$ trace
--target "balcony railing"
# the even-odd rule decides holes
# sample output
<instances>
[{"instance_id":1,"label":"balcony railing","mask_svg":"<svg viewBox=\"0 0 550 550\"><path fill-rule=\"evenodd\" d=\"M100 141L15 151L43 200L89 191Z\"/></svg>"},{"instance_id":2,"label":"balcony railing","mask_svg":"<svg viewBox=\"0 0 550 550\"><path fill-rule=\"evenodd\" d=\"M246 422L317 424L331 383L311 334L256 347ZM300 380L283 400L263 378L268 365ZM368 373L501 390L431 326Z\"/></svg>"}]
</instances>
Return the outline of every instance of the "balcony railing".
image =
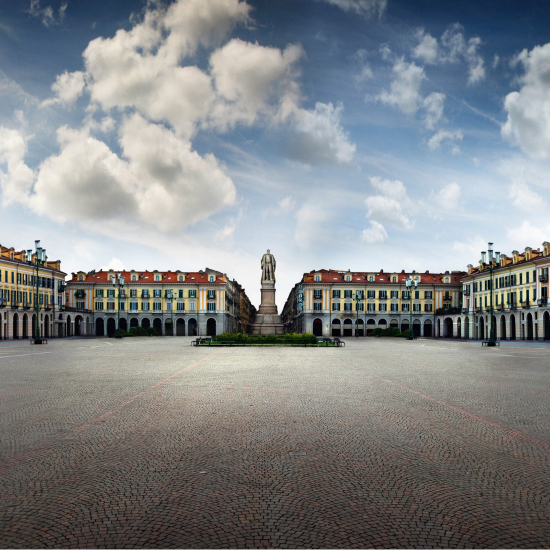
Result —
<instances>
[{"instance_id":1,"label":"balcony railing","mask_svg":"<svg viewBox=\"0 0 550 550\"><path fill-rule=\"evenodd\" d=\"M542 274L539 276L539 280L542 282L547 282L548 280L548 274Z\"/></svg>"},{"instance_id":2,"label":"balcony railing","mask_svg":"<svg viewBox=\"0 0 550 550\"><path fill-rule=\"evenodd\" d=\"M395 310L391 310L389 313L391 314L389 315L399 315L400 313L400 312Z\"/></svg>"},{"instance_id":3,"label":"balcony railing","mask_svg":"<svg viewBox=\"0 0 550 550\"><path fill-rule=\"evenodd\" d=\"M542 298L537 300L537 304L539 307L548 305L548 298Z\"/></svg>"},{"instance_id":4,"label":"balcony railing","mask_svg":"<svg viewBox=\"0 0 550 550\"><path fill-rule=\"evenodd\" d=\"M420 315L424 312L420 311L416 311L416 310L412 312L414 316L415 315Z\"/></svg>"},{"instance_id":5,"label":"balcony railing","mask_svg":"<svg viewBox=\"0 0 550 550\"><path fill-rule=\"evenodd\" d=\"M508 303L508 309L511 310L516 310L517 308L517 304L515 303Z\"/></svg>"},{"instance_id":6,"label":"balcony railing","mask_svg":"<svg viewBox=\"0 0 550 550\"><path fill-rule=\"evenodd\" d=\"M468 314L469 310L466 308L462 308L461 311L462 314Z\"/></svg>"},{"instance_id":7,"label":"balcony railing","mask_svg":"<svg viewBox=\"0 0 550 550\"><path fill-rule=\"evenodd\" d=\"M470 294L470 290L468 289L464 289L463 293L465 296L469 296Z\"/></svg>"},{"instance_id":8,"label":"balcony railing","mask_svg":"<svg viewBox=\"0 0 550 550\"><path fill-rule=\"evenodd\" d=\"M452 302L452 298L450 297L444 297L443 299L443 303L450 303Z\"/></svg>"},{"instance_id":9,"label":"balcony railing","mask_svg":"<svg viewBox=\"0 0 550 550\"><path fill-rule=\"evenodd\" d=\"M529 309L530 307L531 302L529 301L522 301L521 303L521 307L525 309Z\"/></svg>"}]
</instances>

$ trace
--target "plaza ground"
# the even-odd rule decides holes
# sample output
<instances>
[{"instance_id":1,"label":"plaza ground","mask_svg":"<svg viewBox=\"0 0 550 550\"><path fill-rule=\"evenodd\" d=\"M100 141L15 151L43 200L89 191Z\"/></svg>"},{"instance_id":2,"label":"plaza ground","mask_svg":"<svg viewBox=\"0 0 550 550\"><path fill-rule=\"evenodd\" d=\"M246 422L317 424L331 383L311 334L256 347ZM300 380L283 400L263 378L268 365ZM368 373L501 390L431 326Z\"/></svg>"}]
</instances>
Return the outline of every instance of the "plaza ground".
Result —
<instances>
[{"instance_id":1,"label":"plaza ground","mask_svg":"<svg viewBox=\"0 0 550 550\"><path fill-rule=\"evenodd\" d=\"M369 338L346 339L346 348L205 348L189 346L191 338L129 338L121 340L99 338L54 340L42 347L14 341L0 344L0 547L5 548L154 548L328 548L436 547L455 548L541 548L550 546L550 347L544 343L509 342L498 348L482 348L479 342Z\"/></svg>"}]
</instances>

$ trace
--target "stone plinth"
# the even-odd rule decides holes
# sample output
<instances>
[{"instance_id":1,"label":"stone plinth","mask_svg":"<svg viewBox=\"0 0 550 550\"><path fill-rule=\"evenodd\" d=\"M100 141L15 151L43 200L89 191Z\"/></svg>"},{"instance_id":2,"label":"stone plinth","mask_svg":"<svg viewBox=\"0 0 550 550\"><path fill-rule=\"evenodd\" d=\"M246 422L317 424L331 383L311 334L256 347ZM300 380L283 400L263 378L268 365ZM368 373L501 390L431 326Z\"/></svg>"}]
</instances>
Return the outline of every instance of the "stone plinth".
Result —
<instances>
[{"instance_id":1,"label":"stone plinth","mask_svg":"<svg viewBox=\"0 0 550 550\"><path fill-rule=\"evenodd\" d=\"M275 301L275 283L263 282L261 290L261 304L252 327L252 335L284 335L284 329Z\"/></svg>"}]
</instances>

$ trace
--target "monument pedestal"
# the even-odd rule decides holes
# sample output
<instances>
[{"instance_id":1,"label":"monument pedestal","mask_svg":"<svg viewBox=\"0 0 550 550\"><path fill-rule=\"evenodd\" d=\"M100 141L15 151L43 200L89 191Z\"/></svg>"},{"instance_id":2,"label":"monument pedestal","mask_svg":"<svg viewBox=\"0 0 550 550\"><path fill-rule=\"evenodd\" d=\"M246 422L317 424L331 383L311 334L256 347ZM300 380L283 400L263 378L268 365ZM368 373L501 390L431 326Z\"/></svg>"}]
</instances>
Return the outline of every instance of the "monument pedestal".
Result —
<instances>
[{"instance_id":1,"label":"monument pedestal","mask_svg":"<svg viewBox=\"0 0 550 550\"><path fill-rule=\"evenodd\" d=\"M263 282L261 289L261 304L256 315L255 321L252 325L252 335L284 335L284 329L275 301L275 283Z\"/></svg>"}]
</instances>

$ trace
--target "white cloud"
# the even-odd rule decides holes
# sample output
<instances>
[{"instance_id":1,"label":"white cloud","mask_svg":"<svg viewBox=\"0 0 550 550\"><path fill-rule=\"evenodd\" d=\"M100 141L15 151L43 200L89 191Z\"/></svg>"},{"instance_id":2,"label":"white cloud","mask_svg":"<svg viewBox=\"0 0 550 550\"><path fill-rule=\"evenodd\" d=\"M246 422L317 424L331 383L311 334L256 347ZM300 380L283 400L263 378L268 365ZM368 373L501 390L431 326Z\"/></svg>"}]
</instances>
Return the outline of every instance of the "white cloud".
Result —
<instances>
[{"instance_id":1,"label":"white cloud","mask_svg":"<svg viewBox=\"0 0 550 550\"><path fill-rule=\"evenodd\" d=\"M365 201L367 208L367 217L373 221L383 222L403 229L410 230L414 224L403 214L403 210L410 205L410 200L406 193L406 189L403 183L399 181L386 180L376 177L370 178L372 187L382 194L369 196Z\"/></svg>"},{"instance_id":2,"label":"white cloud","mask_svg":"<svg viewBox=\"0 0 550 550\"><path fill-rule=\"evenodd\" d=\"M0 163L5 164L7 168L6 172L0 170L0 186L2 190L3 203L7 205L13 202L22 202L26 201L35 177L34 172L26 165L24 161L27 151L27 140L20 131L0 127Z\"/></svg>"},{"instance_id":3,"label":"white cloud","mask_svg":"<svg viewBox=\"0 0 550 550\"><path fill-rule=\"evenodd\" d=\"M459 153L459 149L457 145L452 142L463 139L463 133L461 130L451 131L443 130L439 130L436 134L432 136L428 142L429 149L433 151L441 147L442 142L449 141L451 144L453 154Z\"/></svg>"},{"instance_id":4,"label":"white cloud","mask_svg":"<svg viewBox=\"0 0 550 550\"><path fill-rule=\"evenodd\" d=\"M361 239L370 244L374 244L386 242L388 239L388 235L383 225L375 221L370 220L371 227L363 230Z\"/></svg>"},{"instance_id":5,"label":"white cloud","mask_svg":"<svg viewBox=\"0 0 550 550\"><path fill-rule=\"evenodd\" d=\"M380 17L386 9L387 4L387 0L323 0L328 3L334 5L347 12L352 12L369 17L376 14Z\"/></svg>"},{"instance_id":6,"label":"white cloud","mask_svg":"<svg viewBox=\"0 0 550 550\"><path fill-rule=\"evenodd\" d=\"M47 27L54 24L60 24L64 19L65 14L67 7L67 3L63 3L60 7L57 18L53 9L50 5L44 8L40 8L40 0L31 0L29 9L26 11L34 17L41 19L43 24Z\"/></svg>"},{"instance_id":7,"label":"white cloud","mask_svg":"<svg viewBox=\"0 0 550 550\"><path fill-rule=\"evenodd\" d=\"M323 243L329 243L332 239L332 227L330 223L332 217L325 207L317 204L309 204L309 202L296 211L296 222L294 239L295 243L300 249L305 250Z\"/></svg>"},{"instance_id":8,"label":"white cloud","mask_svg":"<svg viewBox=\"0 0 550 550\"><path fill-rule=\"evenodd\" d=\"M495 53L492 65L492 68L495 69L498 67L500 60L499 56L496 54Z\"/></svg>"},{"instance_id":9,"label":"white cloud","mask_svg":"<svg viewBox=\"0 0 550 550\"><path fill-rule=\"evenodd\" d=\"M469 238L467 242L454 241L452 249L462 255L466 262L475 265L478 263L481 257L480 251L487 250L487 241L479 235Z\"/></svg>"},{"instance_id":10,"label":"white cloud","mask_svg":"<svg viewBox=\"0 0 550 550\"><path fill-rule=\"evenodd\" d=\"M529 220L524 220L521 225L517 225L511 228L506 228L507 239L512 249L523 250L527 245L533 248L537 248L545 241L550 241L550 225L543 227L536 227Z\"/></svg>"},{"instance_id":11,"label":"white cloud","mask_svg":"<svg viewBox=\"0 0 550 550\"><path fill-rule=\"evenodd\" d=\"M263 211L262 215L264 218L273 216L274 217L287 215L293 212L296 206L296 202L292 196L287 196L277 203L276 205L269 207Z\"/></svg>"},{"instance_id":12,"label":"white cloud","mask_svg":"<svg viewBox=\"0 0 550 550\"><path fill-rule=\"evenodd\" d=\"M515 207L528 212L533 210L533 208L542 207L543 209L546 205L546 201L538 194L531 189L525 182L516 181L511 184L509 190L509 196L512 200Z\"/></svg>"},{"instance_id":13,"label":"white cloud","mask_svg":"<svg viewBox=\"0 0 550 550\"><path fill-rule=\"evenodd\" d=\"M126 268L124 264L120 259L113 257L109 263L105 266L102 266L98 269L106 271L112 270L117 271L124 271Z\"/></svg>"},{"instance_id":14,"label":"white cloud","mask_svg":"<svg viewBox=\"0 0 550 550\"><path fill-rule=\"evenodd\" d=\"M342 104L338 104L336 108L331 104L317 103L313 111L298 109L295 114L295 121L296 135L291 141L289 149L290 158L312 165L327 163L332 164L348 164L352 161L356 148L354 144L350 142L348 135L342 127L340 121L343 108Z\"/></svg>"},{"instance_id":15,"label":"white cloud","mask_svg":"<svg viewBox=\"0 0 550 550\"><path fill-rule=\"evenodd\" d=\"M423 102L423 108L425 109L426 113L424 120L425 124L428 129L432 129L440 122L445 121L443 114L444 108L445 95L441 93L435 92L425 98Z\"/></svg>"},{"instance_id":16,"label":"white cloud","mask_svg":"<svg viewBox=\"0 0 550 550\"><path fill-rule=\"evenodd\" d=\"M383 90L378 99L384 104L399 108L404 114L413 114L417 112L421 100L421 96L419 92L421 84L425 77L424 71L422 67L417 66L414 62L410 63L405 62L403 58L401 58L395 62L393 69L394 79L390 86L390 92Z\"/></svg>"},{"instance_id":17,"label":"white cloud","mask_svg":"<svg viewBox=\"0 0 550 550\"><path fill-rule=\"evenodd\" d=\"M543 46L538 46L529 52L524 49L516 58L516 63L522 63L525 73L520 79L521 89L507 95L504 102L504 107L508 114L508 118L502 129L502 134L519 145L526 153L535 158L548 158L550 154L550 43Z\"/></svg>"},{"instance_id":18,"label":"white cloud","mask_svg":"<svg viewBox=\"0 0 550 550\"><path fill-rule=\"evenodd\" d=\"M68 104L73 103L76 99L82 95L85 85L85 73L81 71L77 71L70 73L66 71L62 74L57 76L56 81L51 88L57 96L46 100L40 105L45 106L58 103L63 104Z\"/></svg>"},{"instance_id":19,"label":"white cloud","mask_svg":"<svg viewBox=\"0 0 550 550\"><path fill-rule=\"evenodd\" d=\"M464 34L464 29L462 25L454 23L444 32L441 38L441 42L444 50L440 58L444 62L446 61L455 63L464 58L469 68L469 73L468 84L474 84L483 79L485 75L484 60L478 52L478 50L481 45L481 39L478 37L474 37L466 41Z\"/></svg>"},{"instance_id":20,"label":"white cloud","mask_svg":"<svg viewBox=\"0 0 550 550\"><path fill-rule=\"evenodd\" d=\"M423 29L419 29L416 34L419 41L419 44L414 48L412 53L413 57L423 60L425 63L432 64L436 63L438 55L438 43L436 38L432 37L429 33L425 33Z\"/></svg>"},{"instance_id":21,"label":"white cloud","mask_svg":"<svg viewBox=\"0 0 550 550\"><path fill-rule=\"evenodd\" d=\"M456 209L459 205L459 201L461 196L461 189L460 185L454 182L447 185L434 195L434 199L437 204L441 207L445 209L450 210Z\"/></svg>"}]
</instances>

